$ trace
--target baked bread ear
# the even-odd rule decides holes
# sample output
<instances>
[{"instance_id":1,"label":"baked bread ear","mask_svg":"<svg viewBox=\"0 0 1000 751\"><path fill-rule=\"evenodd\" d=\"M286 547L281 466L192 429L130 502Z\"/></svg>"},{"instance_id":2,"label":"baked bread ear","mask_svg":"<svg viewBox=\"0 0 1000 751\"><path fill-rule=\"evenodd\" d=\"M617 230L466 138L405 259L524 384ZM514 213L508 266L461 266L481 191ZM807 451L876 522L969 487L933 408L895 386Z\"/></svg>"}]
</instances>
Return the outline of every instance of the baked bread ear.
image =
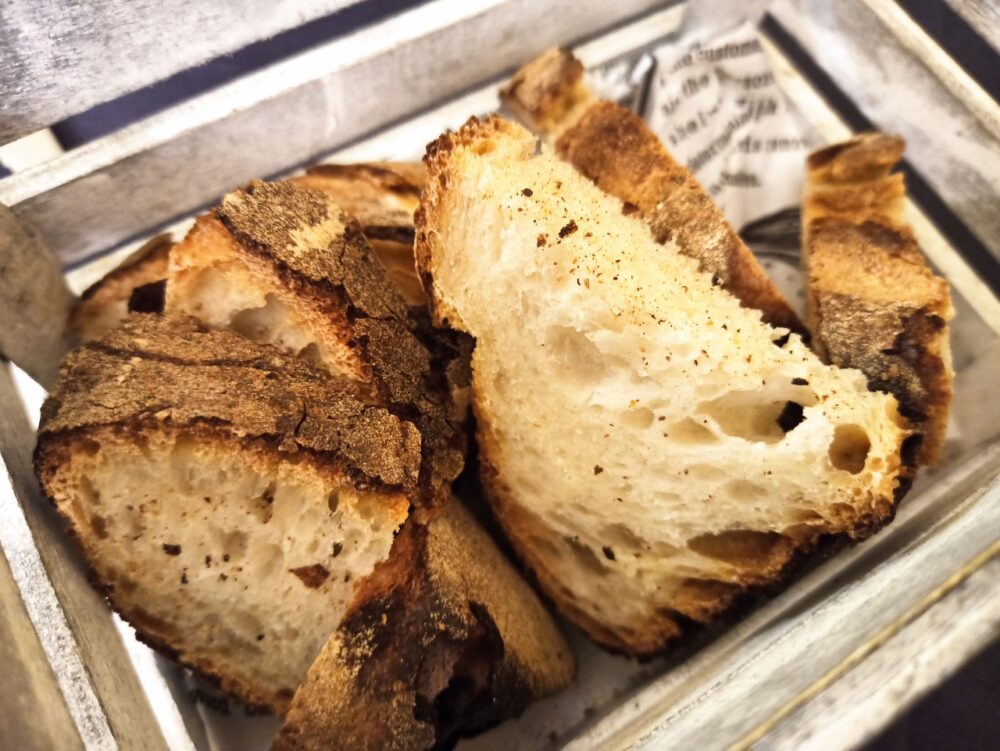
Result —
<instances>
[{"instance_id":1,"label":"baked bread ear","mask_svg":"<svg viewBox=\"0 0 1000 751\"><path fill-rule=\"evenodd\" d=\"M452 498L433 519L425 523L412 519L396 539L390 557L361 585L346 617L311 668L306 683L298 690L274 747L275 751L317 751L333 747L380 750L449 749L459 737L477 732L522 712L531 701L566 687L575 671L571 653L538 599L462 505Z\"/></svg>"},{"instance_id":2,"label":"baked bread ear","mask_svg":"<svg viewBox=\"0 0 1000 751\"><path fill-rule=\"evenodd\" d=\"M803 204L803 260L807 277L807 304L814 349L827 362L864 371L872 388L893 394L916 431L907 444L907 459L913 464L934 464L941 455L952 392L952 372L948 324L953 314L948 283L931 271L903 215L905 188L902 174L893 172L906 146L901 138L878 133L866 133L815 152L808 157L806 193Z\"/></svg>"},{"instance_id":3,"label":"baked bread ear","mask_svg":"<svg viewBox=\"0 0 1000 751\"><path fill-rule=\"evenodd\" d=\"M70 313L68 324L70 334L78 342L88 341L102 337L122 324L131 310L138 312L157 312L162 309L164 290L162 282L166 279L169 253L173 243L170 234L163 234L153 238L125 259L121 264L83 292L79 300Z\"/></svg>"},{"instance_id":4,"label":"baked bread ear","mask_svg":"<svg viewBox=\"0 0 1000 751\"><path fill-rule=\"evenodd\" d=\"M368 403L351 382L333 378L319 368L225 331L209 331L194 321L138 314L101 340L83 346L65 357L58 385L43 407L35 461L42 488L68 521L93 570L94 581L142 639L246 701L281 714L353 596L354 584L389 554L395 532L405 520L418 483L421 439L416 426Z\"/></svg>"},{"instance_id":5,"label":"baked bread ear","mask_svg":"<svg viewBox=\"0 0 1000 751\"><path fill-rule=\"evenodd\" d=\"M693 623L709 623L742 595L779 582L793 560L829 536L861 540L891 520L899 493L900 445L908 434L892 396L869 391L863 374L822 364L795 334L768 326L672 243L657 244L639 218L623 215L621 204L550 153L536 154L536 140L528 131L496 116L442 136L427 149L428 180L417 217L416 261L437 323L462 329L475 337L472 389L484 486L502 526L549 596L597 641L630 654L656 653Z\"/></svg>"},{"instance_id":6,"label":"baked bread ear","mask_svg":"<svg viewBox=\"0 0 1000 751\"><path fill-rule=\"evenodd\" d=\"M412 252L413 236L413 215L419 204L419 194L424 181L424 165L417 163L362 163L358 164L324 164L309 168L304 175L291 178L293 183L323 191L358 222L366 238L391 279L409 305L422 307L425 303L422 290L415 272Z\"/></svg>"},{"instance_id":7,"label":"baked bread ear","mask_svg":"<svg viewBox=\"0 0 1000 751\"><path fill-rule=\"evenodd\" d=\"M673 243L679 251L696 259L700 267L746 306L762 311L765 322L807 335L802 323L750 251L689 170L675 160L640 116L615 103L599 100L584 84L582 64L567 50L562 48L548 51L520 69L501 93L501 101L514 115L554 146L557 153L604 191L622 201L624 214L637 213L646 221L658 243Z\"/></svg>"},{"instance_id":8,"label":"baked bread ear","mask_svg":"<svg viewBox=\"0 0 1000 751\"><path fill-rule=\"evenodd\" d=\"M273 344L287 352L312 361L336 375L354 380L369 398L414 422L422 435L424 462L421 486L428 504L442 496L463 467L464 435L451 405L448 386L421 338L405 302L370 249L359 225L322 191L288 182L257 182L227 195L216 209L198 219L190 233L171 251L165 313L170 316L192 315L213 328L229 328L257 342Z\"/></svg>"}]
</instances>

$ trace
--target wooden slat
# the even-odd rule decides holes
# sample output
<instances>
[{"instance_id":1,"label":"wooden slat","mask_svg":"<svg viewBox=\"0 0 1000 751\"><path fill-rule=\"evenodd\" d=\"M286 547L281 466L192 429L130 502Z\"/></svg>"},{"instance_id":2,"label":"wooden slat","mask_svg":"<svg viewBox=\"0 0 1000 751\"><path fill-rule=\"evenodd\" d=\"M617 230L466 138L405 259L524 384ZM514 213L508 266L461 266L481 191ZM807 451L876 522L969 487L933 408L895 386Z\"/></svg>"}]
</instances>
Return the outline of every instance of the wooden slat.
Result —
<instances>
[{"instance_id":1,"label":"wooden slat","mask_svg":"<svg viewBox=\"0 0 1000 751\"><path fill-rule=\"evenodd\" d=\"M309 160L402 117L442 101L480 83L496 78L550 45L569 42L663 4L654 0L623 0L619 3L521 0L438 0L263 70L125 130L77 149L50 163L0 181L0 200L37 228L63 262L73 262L210 202L227 190L254 177L270 175Z\"/></svg>"},{"instance_id":2,"label":"wooden slat","mask_svg":"<svg viewBox=\"0 0 1000 751\"><path fill-rule=\"evenodd\" d=\"M994 0L945 0L949 5L981 36L996 50L1000 53L1000 5Z\"/></svg>"},{"instance_id":3,"label":"wooden slat","mask_svg":"<svg viewBox=\"0 0 1000 751\"><path fill-rule=\"evenodd\" d=\"M0 92L0 144L40 129L79 112L182 71L353 4L350 0L312 0L296 2L273 2L269 0L225 0L177 2L94 0L83 4L66 0L5 0L0 18Z\"/></svg>"},{"instance_id":4,"label":"wooden slat","mask_svg":"<svg viewBox=\"0 0 1000 751\"><path fill-rule=\"evenodd\" d=\"M51 505L42 497L34 476L31 457L35 436L11 378L10 365L0 363L0 455L8 477L0 476L0 540L30 611L35 608L34 623L46 625L41 638L50 662L57 660L56 671L77 727L88 748L167 750L161 731L142 690L105 601L88 584L85 564L76 553Z\"/></svg>"},{"instance_id":5,"label":"wooden slat","mask_svg":"<svg viewBox=\"0 0 1000 751\"><path fill-rule=\"evenodd\" d=\"M0 322L0 354L13 361L44 386L51 386L56 378L59 360L65 350L66 343L64 335L68 312L74 299L67 287L56 260L34 232L20 222L7 207L0 205Z\"/></svg>"},{"instance_id":6,"label":"wooden slat","mask_svg":"<svg viewBox=\"0 0 1000 751\"><path fill-rule=\"evenodd\" d=\"M799 751L861 747L870 736L870 716L877 715L886 726L928 692L945 681L963 664L996 640L1000 631L1000 599L996 583L1000 578L1000 546L999 542L992 550L990 560L965 579L946 582L945 586L952 587L941 599L915 616L913 620L890 634L868 654L859 655L858 664L842 675L830 677L830 685L822 684L816 696L794 709L774 727L763 727L754 748Z\"/></svg>"},{"instance_id":7,"label":"wooden slat","mask_svg":"<svg viewBox=\"0 0 1000 751\"><path fill-rule=\"evenodd\" d=\"M994 257L1000 258L1000 213L994 209L1000 202L1000 144L975 116L959 92L951 90L886 28L862 0L846 0L834 3L813 3L806 0L778 0L770 10L780 23L877 127L903 135L907 142L907 159Z\"/></svg>"},{"instance_id":8,"label":"wooden slat","mask_svg":"<svg viewBox=\"0 0 1000 751\"><path fill-rule=\"evenodd\" d=\"M74 751L83 747L56 680L24 606L5 557L0 553L0 677L0 704L4 718L0 725L0 748L27 751L48 751L55 749Z\"/></svg>"}]
</instances>

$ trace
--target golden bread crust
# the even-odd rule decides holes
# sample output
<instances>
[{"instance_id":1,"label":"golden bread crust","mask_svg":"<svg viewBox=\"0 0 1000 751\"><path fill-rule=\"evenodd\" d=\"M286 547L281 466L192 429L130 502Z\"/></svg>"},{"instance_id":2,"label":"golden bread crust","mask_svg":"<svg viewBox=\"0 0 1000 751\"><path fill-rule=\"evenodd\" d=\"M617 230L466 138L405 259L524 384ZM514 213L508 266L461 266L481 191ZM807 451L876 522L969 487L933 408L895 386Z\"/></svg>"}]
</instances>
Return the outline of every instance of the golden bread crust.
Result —
<instances>
[{"instance_id":1,"label":"golden bread crust","mask_svg":"<svg viewBox=\"0 0 1000 751\"><path fill-rule=\"evenodd\" d=\"M345 213L325 192L291 183L256 183L226 196L212 215L201 218L177 250L177 259L190 255L196 265L204 253L195 243L223 249L223 254L239 256L265 283L278 285L309 318L318 318L352 355L356 364L348 374L391 412L413 421L422 435L424 457L421 486L424 501L431 504L443 494L464 465L465 439L460 419L453 414L449 386L419 334L418 326L406 303L371 250L357 222Z\"/></svg>"},{"instance_id":2,"label":"golden bread crust","mask_svg":"<svg viewBox=\"0 0 1000 751\"><path fill-rule=\"evenodd\" d=\"M414 425L358 398L354 385L270 347L256 345L231 332L207 330L193 319L173 320L151 315L136 315L108 336L71 352L63 362L59 382L44 404L33 462L43 491L72 523L73 519L62 492L74 462L93 453L96 447L117 445L135 448L136 454L157 443L192 440L241 455L249 465L266 466L290 461L306 465L338 486L345 483L378 499L389 517L403 521L418 482L421 438ZM101 527L95 522L93 528L75 525L70 529L87 555L95 585L136 629L139 638L249 703L280 713L285 711L292 692L257 685L225 669L226 656L213 657L187 647L184 633L152 613L156 609L136 600L97 552Z\"/></svg>"},{"instance_id":3,"label":"golden bread crust","mask_svg":"<svg viewBox=\"0 0 1000 751\"><path fill-rule=\"evenodd\" d=\"M893 394L917 433L906 445L911 475L917 464L933 464L939 459L945 435L953 378L947 326L953 314L948 283L932 272L902 215L905 193L903 175L891 172L901 158L905 144L901 138L878 133L867 133L812 153L807 162L807 187L803 205L803 256L808 276L807 301L815 351L831 364L862 370L872 388Z\"/></svg>"},{"instance_id":4,"label":"golden bread crust","mask_svg":"<svg viewBox=\"0 0 1000 751\"><path fill-rule=\"evenodd\" d=\"M429 522L412 518L396 540L389 558L362 584L342 625L311 668L308 679L296 694L274 750L317 751L328 748L333 738L339 746L362 749L416 749L447 748L458 738L520 713L531 701L564 687L573 678L572 654L537 598L459 502L451 498Z\"/></svg>"},{"instance_id":5,"label":"golden bread crust","mask_svg":"<svg viewBox=\"0 0 1000 751\"><path fill-rule=\"evenodd\" d=\"M121 264L85 290L69 315L68 326L70 334L79 342L99 338L120 324L128 313L130 300L136 290L166 279L170 252L173 245L172 238L168 233L153 238L125 259Z\"/></svg>"},{"instance_id":6,"label":"golden bread crust","mask_svg":"<svg viewBox=\"0 0 1000 751\"><path fill-rule=\"evenodd\" d=\"M753 255L688 169L675 160L640 116L613 102L599 101L587 91L582 78L582 65L566 49L548 51L520 69L501 94L502 101L514 114L536 132L554 142L558 154L607 193L621 199L625 213L638 212L646 221L658 243L674 242L681 252L697 259L701 267L747 307L760 310L769 324L784 327L806 336L806 329Z\"/></svg>"},{"instance_id":7,"label":"golden bread crust","mask_svg":"<svg viewBox=\"0 0 1000 751\"><path fill-rule=\"evenodd\" d=\"M334 378L318 368L226 331L210 331L193 319L172 320L138 314L108 336L71 352L62 364L59 382L42 409L38 449L44 476L56 468L47 458L54 448L89 430L112 427L121 434L164 426L194 431L227 432L237 437L258 439L286 452L298 452L353 478L360 486L401 490L416 487L420 463L420 436L415 426L394 416L382 407L362 402L352 382Z\"/></svg>"}]
</instances>

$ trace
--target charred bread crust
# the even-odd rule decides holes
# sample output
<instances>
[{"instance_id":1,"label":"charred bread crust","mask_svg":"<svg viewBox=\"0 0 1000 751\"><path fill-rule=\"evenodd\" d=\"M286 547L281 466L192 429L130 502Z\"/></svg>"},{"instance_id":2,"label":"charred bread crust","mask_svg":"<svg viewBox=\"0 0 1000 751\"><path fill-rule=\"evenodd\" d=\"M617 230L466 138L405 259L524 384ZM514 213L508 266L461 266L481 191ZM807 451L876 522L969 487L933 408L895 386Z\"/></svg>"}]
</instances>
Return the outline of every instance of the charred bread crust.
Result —
<instances>
[{"instance_id":1,"label":"charred bread crust","mask_svg":"<svg viewBox=\"0 0 1000 751\"><path fill-rule=\"evenodd\" d=\"M815 152L807 159L808 184L803 206L804 260L808 274L807 302L815 352L831 364L859 369L868 377L870 388L893 394L916 433L906 444L910 476L919 465L937 462L945 436L953 378L947 325L953 314L948 283L930 270L912 232L901 216L906 188L901 174L891 172L901 157L905 144L901 138L879 133L867 133Z\"/></svg>"},{"instance_id":2,"label":"charred bread crust","mask_svg":"<svg viewBox=\"0 0 1000 751\"><path fill-rule=\"evenodd\" d=\"M593 96L584 83L584 69L582 64L567 48L561 47L549 50L523 66L500 92L500 99L505 108L536 131L547 132L558 130L570 114L593 101Z\"/></svg>"},{"instance_id":3,"label":"charred bread crust","mask_svg":"<svg viewBox=\"0 0 1000 751\"><path fill-rule=\"evenodd\" d=\"M875 132L860 134L847 141L831 145L813 152L807 157L807 165L811 178L820 182L834 181L839 182L865 181L888 175L901 159L905 148L905 141L897 136Z\"/></svg>"},{"instance_id":4,"label":"charred bread crust","mask_svg":"<svg viewBox=\"0 0 1000 751\"><path fill-rule=\"evenodd\" d=\"M407 302L412 305L424 305L425 301L413 268L412 248L414 240L413 214L419 203L420 190L425 181L425 171L421 163L364 163L360 164L325 164L310 168L305 174L291 179L295 184L323 191L358 221L366 238Z\"/></svg>"},{"instance_id":5,"label":"charred bread crust","mask_svg":"<svg viewBox=\"0 0 1000 751\"><path fill-rule=\"evenodd\" d=\"M95 321L108 314L113 307L117 306L124 317L129 302L136 289L165 279L167 275L169 252L173 245L172 237L167 233L153 238L129 256L117 267L85 290L70 313L68 322L69 330L78 341L94 338L107 332L93 328Z\"/></svg>"},{"instance_id":6,"label":"charred bread crust","mask_svg":"<svg viewBox=\"0 0 1000 751\"><path fill-rule=\"evenodd\" d=\"M230 332L205 330L195 319L172 320L139 314L102 340L85 345L65 357L57 386L43 406L34 463L41 488L56 506L52 488L60 468L68 465L75 452L92 452L95 446L117 443L142 446L162 437L195 437L204 442L231 447L250 463L266 463L278 458L310 464L316 471L383 498L386 504L397 508L417 486L420 463L420 437L416 428L379 407L366 404L355 395L353 385L270 347L256 345ZM93 584L135 628L140 639L247 702L277 713L285 710L292 693L263 694L204 655L191 655L178 648L176 629L158 619L102 575L98 557L88 554ZM71 528L81 548L89 553L88 539Z\"/></svg>"},{"instance_id":7,"label":"charred bread crust","mask_svg":"<svg viewBox=\"0 0 1000 751\"><path fill-rule=\"evenodd\" d=\"M462 471L466 441L461 426L453 420L447 385L432 367L432 359L418 332L408 306L369 247L358 224L321 191L287 183L253 183L245 189L228 195L209 221L218 222L244 252L273 269L279 281L299 299L309 302L340 330L362 364L361 381L374 385L376 398L401 419L412 421L422 434L424 459L421 472L421 487L425 502L432 503L447 491L448 484Z\"/></svg>"},{"instance_id":8,"label":"charred bread crust","mask_svg":"<svg viewBox=\"0 0 1000 751\"><path fill-rule=\"evenodd\" d=\"M225 331L209 331L193 319L169 320L154 316L134 316L120 329L69 354L62 364L58 386L43 405L36 456L40 477L46 478L58 467L57 451L92 431L106 429L122 434L165 428L257 441L289 454L301 452L306 458L351 477L358 485L374 489L403 490L416 487L420 463L420 435L414 425L358 398L354 385L308 364Z\"/></svg>"},{"instance_id":9,"label":"charred bread crust","mask_svg":"<svg viewBox=\"0 0 1000 751\"><path fill-rule=\"evenodd\" d=\"M338 747L364 749L447 749L460 737L484 730L503 719L520 714L531 701L564 687L573 677L572 655L538 600L463 507L452 498L429 522L412 518L395 541L390 556L361 585L343 623L313 665L305 684L298 690L273 748L282 751L327 749L334 738Z\"/></svg>"},{"instance_id":10,"label":"charred bread crust","mask_svg":"<svg viewBox=\"0 0 1000 751\"><path fill-rule=\"evenodd\" d=\"M605 192L623 201L623 211L641 213L658 243L674 242L681 252L697 259L703 271L713 275L720 285L748 307L762 311L765 321L808 337L807 330L750 251L688 169L676 162L642 118L624 107L608 101L598 101L585 89L582 66L566 49L552 50L525 65L500 94L504 105L536 132L553 140L558 154Z\"/></svg>"},{"instance_id":11,"label":"charred bread crust","mask_svg":"<svg viewBox=\"0 0 1000 751\"><path fill-rule=\"evenodd\" d=\"M646 220L658 243L674 242L682 252L697 259L702 270L713 275L721 286L735 296L747 307L762 310L765 322L803 334L806 330L751 252L689 171L674 160L641 118L634 113L612 102L598 102L589 108L578 122L563 133L555 144L559 154L606 192L621 199L626 207L634 205Z\"/></svg>"},{"instance_id":12,"label":"charred bread crust","mask_svg":"<svg viewBox=\"0 0 1000 751\"><path fill-rule=\"evenodd\" d=\"M401 163L385 166L375 163L355 164L324 164L309 168L305 175L290 179L296 184L321 190L332 198L348 213L356 219L369 239L380 239L412 243L412 216L418 202L422 183L422 165Z\"/></svg>"}]
</instances>

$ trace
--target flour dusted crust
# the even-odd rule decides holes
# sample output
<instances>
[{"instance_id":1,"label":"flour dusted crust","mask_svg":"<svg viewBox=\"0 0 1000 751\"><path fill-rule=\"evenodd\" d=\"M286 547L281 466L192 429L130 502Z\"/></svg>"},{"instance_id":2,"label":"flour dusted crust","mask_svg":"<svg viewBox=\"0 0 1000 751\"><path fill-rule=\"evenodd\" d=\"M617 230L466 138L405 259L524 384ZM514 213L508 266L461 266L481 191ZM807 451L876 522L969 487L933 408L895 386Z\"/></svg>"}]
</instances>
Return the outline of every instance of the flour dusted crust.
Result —
<instances>
[{"instance_id":1,"label":"flour dusted crust","mask_svg":"<svg viewBox=\"0 0 1000 751\"><path fill-rule=\"evenodd\" d=\"M929 268L910 227L903 217L905 186L902 174L892 172L901 158L905 144L901 138L879 133L864 133L848 141L816 151L808 157L806 194L803 205L803 257L807 275L807 302L814 347L818 354L832 364L860 369L868 377L871 387L894 395L916 431L907 444L907 460L911 465L936 463L945 437L953 381L948 324L953 316L949 285Z\"/></svg>"},{"instance_id":2,"label":"flour dusted crust","mask_svg":"<svg viewBox=\"0 0 1000 751\"><path fill-rule=\"evenodd\" d=\"M473 397L484 486L509 538L558 607L604 645L632 654L652 654L695 625L713 621L746 596L777 585L797 558L830 539L861 540L889 521L902 492L900 446L909 433L892 397L870 391L861 372L824 366L797 336L765 324L673 243L657 244L639 219L623 214L622 205L550 154L536 154L534 137L508 121L493 116L442 136L427 149L428 182L417 217L416 259L436 323L469 332L477 341L473 357ZM485 284L518 315L503 314L477 291Z\"/></svg>"},{"instance_id":3,"label":"flour dusted crust","mask_svg":"<svg viewBox=\"0 0 1000 751\"><path fill-rule=\"evenodd\" d=\"M412 520L396 540L390 558L366 581L349 613L312 668L307 681L297 693L274 748L284 751L318 751L335 745L359 749L414 749L449 748L457 737L478 731L519 713L534 700L564 687L574 675L572 655L536 596L464 508L452 498L431 521Z\"/></svg>"},{"instance_id":4,"label":"flour dusted crust","mask_svg":"<svg viewBox=\"0 0 1000 751\"><path fill-rule=\"evenodd\" d=\"M384 266L390 279L410 305L423 307L424 301L422 290L416 277L413 260L413 215L419 204L419 195L425 176L423 164L395 162L391 163L325 164L309 168L305 174L291 179L296 184L320 190L328 195L359 223L366 238L377 256Z\"/></svg>"},{"instance_id":5,"label":"flour dusted crust","mask_svg":"<svg viewBox=\"0 0 1000 751\"><path fill-rule=\"evenodd\" d=\"M555 146L556 152L604 191L622 200L624 213L637 213L646 221L658 243L673 242L680 251L698 260L700 268L748 307L760 310L767 322L805 335L804 327L767 274L688 169L676 162L642 118L616 103L599 100L585 87L582 66L568 50L555 48L525 65L501 92L502 102L523 122Z\"/></svg>"},{"instance_id":6,"label":"flour dusted crust","mask_svg":"<svg viewBox=\"0 0 1000 751\"><path fill-rule=\"evenodd\" d=\"M191 319L174 321L139 314L112 333L67 355L58 384L43 408L34 463L43 489L69 523L93 570L95 581L144 640L190 667L220 682L223 688L249 702L281 713L352 596L351 573L363 577L388 553L394 532L405 520L420 470L420 436L415 426L362 399L353 385L268 347L260 347L230 332L210 331Z\"/></svg>"},{"instance_id":7,"label":"flour dusted crust","mask_svg":"<svg viewBox=\"0 0 1000 751\"><path fill-rule=\"evenodd\" d=\"M197 221L195 227L171 254L166 311L167 315L194 315L213 327L230 327L256 341L274 344L284 350L313 360L332 373L351 379L390 410L412 419L422 433L424 462L422 486L427 503L441 495L463 466L464 436L450 399L449 385L437 368L406 303L371 250L358 224L323 191L286 182L258 182L226 196L219 207Z\"/></svg>"}]
</instances>

